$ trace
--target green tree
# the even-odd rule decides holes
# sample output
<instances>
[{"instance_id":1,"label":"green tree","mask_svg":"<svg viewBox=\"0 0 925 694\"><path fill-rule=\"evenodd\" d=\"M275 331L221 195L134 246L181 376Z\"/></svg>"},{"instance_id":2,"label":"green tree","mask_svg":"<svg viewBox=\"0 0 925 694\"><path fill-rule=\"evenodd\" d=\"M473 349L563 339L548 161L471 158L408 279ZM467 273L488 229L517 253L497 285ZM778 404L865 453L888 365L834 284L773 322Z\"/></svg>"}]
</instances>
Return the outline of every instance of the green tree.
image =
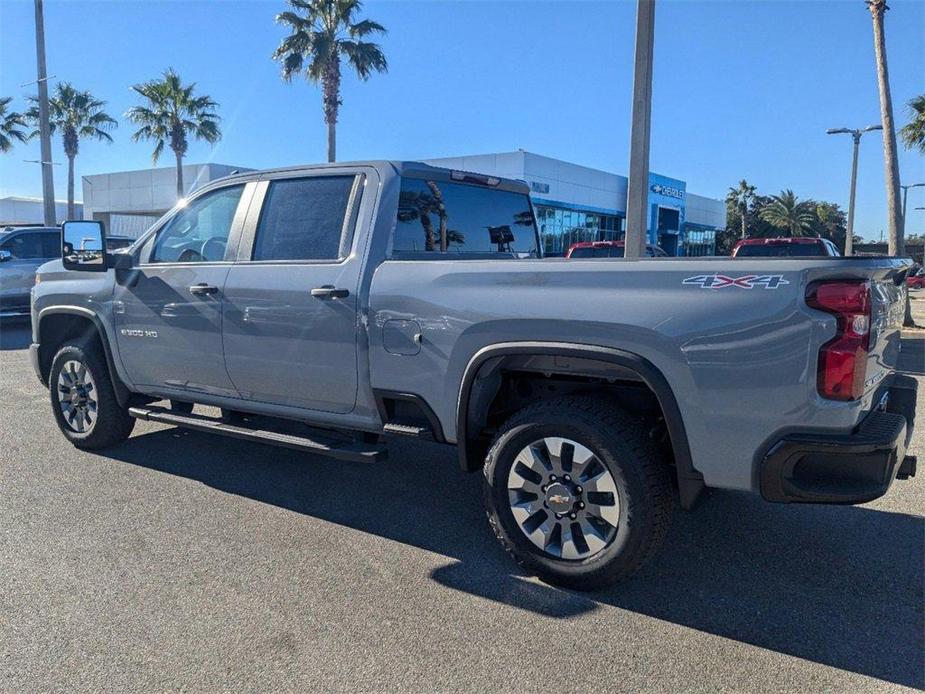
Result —
<instances>
[{"instance_id":1,"label":"green tree","mask_svg":"<svg viewBox=\"0 0 925 694\"><path fill-rule=\"evenodd\" d=\"M374 71L382 73L387 71L387 61L379 44L361 40L375 33L385 33L384 27L369 19L358 20L356 16L363 9L360 0L288 0L293 11L284 11L276 16L277 23L287 26L292 32L281 41L272 58L281 62L283 79L290 83L293 76L304 71L306 78L311 82L322 86L323 109L327 132L328 162L336 161L336 127L340 105L341 59L345 58L360 79L366 81Z\"/></svg>"},{"instance_id":2,"label":"green tree","mask_svg":"<svg viewBox=\"0 0 925 694\"><path fill-rule=\"evenodd\" d=\"M179 75L171 68L163 72L163 78L133 85L132 89L145 99L145 104L131 108L125 116L140 127L132 136L133 141L152 140L156 143L151 160L156 164L165 147L169 146L175 155L177 172L177 195L179 199L185 196L182 163L191 137L213 144L222 139L219 126L220 116L215 112L220 105L207 95L195 96L196 83L184 85Z\"/></svg>"},{"instance_id":3,"label":"green tree","mask_svg":"<svg viewBox=\"0 0 925 694\"><path fill-rule=\"evenodd\" d=\"M907 109L910 120L900 131L900 136L906 148L911 150L916 148L920 153L925 154L925 94L914 97L908 102Z\"/></svg>"},{"instance_id":4,"label":"green tree","mask_svg":"<svg viewBox=\"0 0 925 694\"><path fill-rule=\"evenodd\" d=\"M61 132L64 151L68 161L67 215L70 220L76 217L75 200L75 160L79 152L79 144L81 139L94 139L99 141L112 142L112 138L108 131L118 127L117 121L103 110L107 102L94 98L90 92L77 90L69 82L63 82L56 85L55 91L49 99L49 121L51 133ZM37 137L40 118L37 97L29 97L32 105L26 115L27 119L36 128L30 137Z\"/></svg>"},{"instance_id":5,"label":"green tree","mask_svg":"<svg viewBox=\"0 0 925 694\"><path fill-rule=\"evenodd\" d=\"M790 189L782 191L780 195L771 196L771 202L760 210L760 218L774 227L787 233L788 236L804 236L806 231L811 231L814 218L813 212L807 203L799 200Z\"/></svg>"},{"instance_id":6,"label":"green tree","mask_svg":"<svg viewBox=\"0 0 925 694\"><path fill-rule=\"evenodd\" d=\"M26 142L28 138L27 134L24 129L28 126L23 114L13 111L9 111L9 106L12 101L12 97L2 97L0 100L0 153L5 153L11 150L13 146L13 139L22 142Z\"/></svg>"},{"instance_id":7,"label":"green tree","mask_svg":"<svg viewBox=\"0 0 925 694\"><path fill-rule=\"evenodd\" d=\"M729 222L729 212L732 211L739 219L741 231L740 238L743 239L747 237L747 214L749 205L756 195L756 187L747 183L746 179L741 179L737 187L730 187L726 197L727 207L727 229L732 226Z\"/></svg>"}]
</instances>

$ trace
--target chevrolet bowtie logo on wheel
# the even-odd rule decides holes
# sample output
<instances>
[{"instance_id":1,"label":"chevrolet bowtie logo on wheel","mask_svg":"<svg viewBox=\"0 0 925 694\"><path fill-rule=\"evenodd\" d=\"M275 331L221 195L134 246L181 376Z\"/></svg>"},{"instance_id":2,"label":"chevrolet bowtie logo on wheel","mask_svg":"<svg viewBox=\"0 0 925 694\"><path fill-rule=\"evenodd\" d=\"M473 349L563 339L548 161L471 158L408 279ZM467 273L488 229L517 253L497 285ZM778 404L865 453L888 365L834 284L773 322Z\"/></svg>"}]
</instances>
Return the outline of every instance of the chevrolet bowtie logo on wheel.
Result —
<instances>
[{"instance_id":1,"label":"chevrolet bowtie logo on wheel","mask_svg":"<svg viewBox=\"0 0 925 694\"><path fill-rule=\"evenodd\" d=\"M570 497L565 495L560 495L556 494L549 497L548 500L550 503L557 504L562 504L566 503L570 501Z\"/></svg>"}]
</instances>

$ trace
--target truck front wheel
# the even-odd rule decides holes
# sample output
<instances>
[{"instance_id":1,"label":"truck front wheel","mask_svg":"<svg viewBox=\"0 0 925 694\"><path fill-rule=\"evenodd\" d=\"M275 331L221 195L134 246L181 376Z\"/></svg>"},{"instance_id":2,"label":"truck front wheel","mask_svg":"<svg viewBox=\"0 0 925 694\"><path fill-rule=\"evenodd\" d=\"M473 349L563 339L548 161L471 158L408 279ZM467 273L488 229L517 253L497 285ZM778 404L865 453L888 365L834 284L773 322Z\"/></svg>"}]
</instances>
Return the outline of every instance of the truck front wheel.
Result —
<instances>
[{"instance_id":1,"label":"truck front wheel","mask_svg":"<svg viewBox=\"0 0 925 694\"><path fill-rule=\"evenodd\" d=\"M502 426L488 453L484 467L484 493L489 522L499 540L523 567L551 583L581 590L592 590L611 584L633 573L655 553L665 536L674 504L668 465L640 421L605 400L589 397L564 397L536 403L518 412Z\"/></svg>"},{"instance_id":2,"label":"truck front wheel","mask_svg":"<svg viewBox=\"0 0 925 694\"><path fill-rule=\"evenodd\" d=\"M91 341L79 340L66 343L61 347L53 359L49 381L52 409L57 423L64 436L77 448L92 450L112 446L128 438L136 421L128 414L127 409L120 406L115 394L107 365L98 345Z\"/></svg>"}]
</instances>

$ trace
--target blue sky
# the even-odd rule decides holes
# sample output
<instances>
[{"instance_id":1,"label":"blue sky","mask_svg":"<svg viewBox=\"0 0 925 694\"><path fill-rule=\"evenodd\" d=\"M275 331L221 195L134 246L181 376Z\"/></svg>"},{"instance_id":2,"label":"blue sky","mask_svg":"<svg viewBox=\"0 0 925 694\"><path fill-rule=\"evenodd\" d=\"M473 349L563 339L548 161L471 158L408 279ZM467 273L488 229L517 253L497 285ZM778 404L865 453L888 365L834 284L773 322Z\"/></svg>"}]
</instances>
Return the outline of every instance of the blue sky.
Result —
<instances>
[{"instance_id":1,"label":"blue sky","mask_svg":"<svg viewBox=\"0 0 925 694\"><path fill-rule=\"evenodd\" d=\"M390 29L382 41L390 63L389 73L364 83L345 78L338 144L339 159L416 158L523 149L619 173L627 171L635 2L505 2L368 1L364 12ZM820 2L659 0L657 11L651 169L687 181L690 191L719 198L743 176L766 194L790 187L799 195L847 204L851 149L849 136L825 136L826 127L859 127L880 120L870 17L862 0ZM193 143L187 159L259 167L323 161L326 150L319 89L302 81L284 84L270 55L284 32L272 19L285 6L281 0L185 2L94 2L45 0L48 72L107 101L109 112L119 118L135 101L129 85L156 76L170 65L222 104L224 138L215 148ZM925 4L919 0L892 0L886 23L892 89L899 123L905 122L904 102L925 90ZM0 0L0 95L16 96L15 107L23 108L35 76L32 1ZM856 231L873 239L886 227L881 142L877 132L861 140ZM77 161L77 175L150 166L151 144L131 142L132 125L123 121L112 145L85 141ZM39 158L35 141L0 158L0 195L41 193L39 167L21 160ZM902 182L925 181L925 158L901 150ZM911 211L908 233L925 231L925 212ZM58 198L65 196L65 167L54 167ZM925 205L924 188L910 191L909 208ZM57 141L54 160L65 161Z\"/></svg>"}]
</instances>

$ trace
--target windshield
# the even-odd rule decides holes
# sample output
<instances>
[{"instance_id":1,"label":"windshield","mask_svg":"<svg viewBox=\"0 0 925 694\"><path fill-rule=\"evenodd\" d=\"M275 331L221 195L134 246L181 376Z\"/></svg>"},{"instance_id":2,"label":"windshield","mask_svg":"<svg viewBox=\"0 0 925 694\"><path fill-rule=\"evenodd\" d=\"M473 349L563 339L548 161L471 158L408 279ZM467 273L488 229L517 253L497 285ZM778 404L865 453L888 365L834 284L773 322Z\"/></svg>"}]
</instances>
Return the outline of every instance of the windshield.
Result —
<instances>
[{"instance_id":1,"label":"windshield","mask_svg":"<svg viewBox=\"0 0 925 694\"><path fill-rule=\"evenodd\" d=\"M785 243L783 244L769 244L743 245L736 250L735 257L773 257L794 256L801 257L826 255L822 243Z\"/></svg>"}]
</instances>

